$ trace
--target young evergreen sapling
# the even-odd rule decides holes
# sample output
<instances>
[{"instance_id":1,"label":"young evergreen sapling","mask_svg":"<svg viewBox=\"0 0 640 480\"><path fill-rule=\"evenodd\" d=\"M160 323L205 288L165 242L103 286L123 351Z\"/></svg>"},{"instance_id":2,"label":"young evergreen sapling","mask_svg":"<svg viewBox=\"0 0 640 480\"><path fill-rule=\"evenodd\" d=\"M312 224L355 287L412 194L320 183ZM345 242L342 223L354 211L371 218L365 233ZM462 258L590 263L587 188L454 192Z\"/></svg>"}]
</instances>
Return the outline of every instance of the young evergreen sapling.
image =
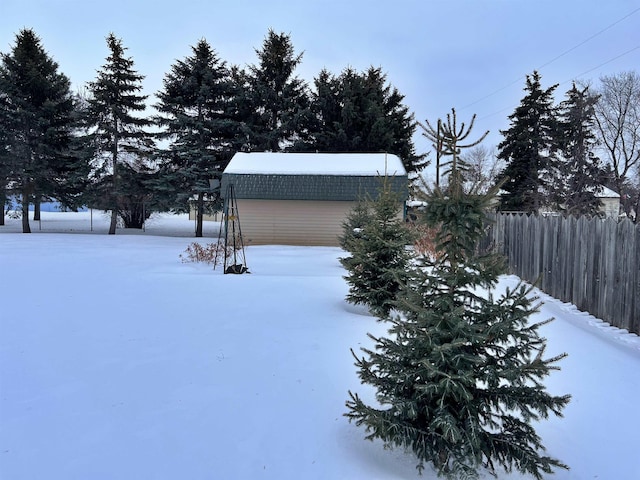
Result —
<instances>
[{"instance_id":1,"label":"young evergreen sapling","mask_svg":"<svg viewBox=\"0 0 640 480\"><path fill-rule=\"evenodd\" d=\"M487 223L486 213L496 189L485 195L464 193L464 168L458 156L464 145L459 144L472 129L457 128L454 111L437 134L442 136L442 151L452 159L444 164L448 169L449 182L446 190L435 189L426 193L425 223L438 229L436 258L421 257L394 306L401 314L387 319L390 326L388 338L369 335L375 343L374 349L363 349L364 356L354 355L362 382L376 388L379 406L366 405L357 393L349 392L347 418L366 427L368 439L381 439L388 447L403 447L417 455L419 471L430 462L439 475L452 479L477 478L483 465L494 475L498 466L509 472L515 469L541 480L543 473L553 473L553 468L568 468L557 459L544 455L544 447L531 422L559 414L569 401L569 395L554 396L547 393L542 382L564 355L545 358L545 340L538 330L548 321L532 322L530 317L538 310L531 297L531 288L521 285L496 297L492 293L504 268L502 260L494 253L479 253L477 247ZM434 136L437 131L429 126L426 132Z\"/></svg>"},{"instance_id":2,"label":"young evergreen sapling","mask_svg":"<svg viewBox=\"0 0 640 480\"><path fill-rule=\"evenodd\" d=\"M399 215L401 203L397 193L393 191L390 183L386 177L382 181L377 199L359 203L354 210L345 225L345 232L340 242L351 255L341 260L348 273L345 277L350 287L347 299L350 303L366 305L372 314L381 317L387 316L392 308L393 302L404 281L410 254L406 246L411 243L411 235Z\"/></svg>"}]
</instances>

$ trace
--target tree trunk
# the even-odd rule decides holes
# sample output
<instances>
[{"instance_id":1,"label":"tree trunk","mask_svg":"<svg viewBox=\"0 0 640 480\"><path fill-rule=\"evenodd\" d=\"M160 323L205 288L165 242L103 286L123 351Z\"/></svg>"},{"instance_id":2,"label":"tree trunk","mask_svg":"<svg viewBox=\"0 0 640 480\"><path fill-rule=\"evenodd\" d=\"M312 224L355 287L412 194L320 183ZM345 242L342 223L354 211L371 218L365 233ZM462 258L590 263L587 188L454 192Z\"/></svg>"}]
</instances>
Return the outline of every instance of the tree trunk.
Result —
<instances>
[{"instance_id":1,"label":"tree trunk","mask_svg":"<svg viewBox=\"0 0 640 480\"><path fill-rule=\"evenodd\" d=\"M5 207L7 199L6 194L6 190L4 186L0 189L0 226L4 226L5 224L5 213L6 215Z\"/></svg>"},{"instance_id":2,"label":"tree trunk","mask_svg":"<svg viewBox=\"0 0 640 480\"><path fill-rule=\"evenodd\" d=\"M22 213L22 225L23 233L31 233L29 221L29 214L30 194L28 188L24 187L22 195L21 209Z\"/></svg>"},{"instance_id":3,"label":"tree trunk","mask_svg":"<svg viewBox=\"0 0 640 480\"><path fill-rule=\"evenodd\" d=\"M41 219L41 203L40 198L39 196L34 199L34 221L40 221Z\"/></svg>"},{"instance_id":4,"label":"tree trunk","mask_svg":"<svg viewBox=\"0 0 640 480\"><path fill-rule=\"evenodd\" d=\"M109 230L108 234L112 235L116 233L117 219L117 208L111 211L111 217Z\"/></svg>"},{"instance_id":5,"label":"tree trunk","mask_svg":"<svg viewBox=\"0 0 640 480\"><path fill-rule=\"evenodd\" d=\"M112 209L110 226L108 234L113 236L116 232L118 209L118 195L117 172L118 148L119 139L118 134L118 122L114 113L114 132L112 156L112 170L113 180L112 185L113 207Z\"/></svg>"},{"instance_id":6,"label":"tree trunk","mask_svg":"<svg viewBox=\"0 0 640 480\"><path fill-rule=\"evenodd\" d=\"M204 192L198 193L196 208L196 230L195 237L203 237L203 221L204 199Z\"/></svg>"}]
</instances>

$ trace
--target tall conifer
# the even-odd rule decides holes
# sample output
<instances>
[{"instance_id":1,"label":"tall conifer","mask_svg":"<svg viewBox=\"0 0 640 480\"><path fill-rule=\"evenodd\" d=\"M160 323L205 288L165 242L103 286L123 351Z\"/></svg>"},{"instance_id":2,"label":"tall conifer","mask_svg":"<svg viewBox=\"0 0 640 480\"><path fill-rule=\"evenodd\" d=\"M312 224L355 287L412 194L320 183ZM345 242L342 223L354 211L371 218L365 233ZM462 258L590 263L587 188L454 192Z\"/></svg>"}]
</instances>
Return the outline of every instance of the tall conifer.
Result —
<instances>
[{"instance_id":1,"label":"tall conifer","mask_svg":"<svg viewBox=\"0 0 640 480\"><path fill-rule=\"evenodd\" d=\"M380 68L371 67L361 74L348 67L338 76L331 75L327 70L322 70L315 80L316 91L313 102L313 107L318 121L310 150L328 152L385 152L399 155L408 173L421 170L426 164L424 157L416 154L412 138L416 128L416 123L407 106L403 103L404 97L398 90L387 83L387 78Z\"/></svg>"},{"instance_id":2,"label":"tall conifer","mask_svg":"<svg viewBox=\"0 0 640 480\"><path fill-rule=\"evenodd\" d=\"M170 141L167 151L161 152L162 164L160 182L171 198L173 207L186 208L189 197L195 197L196 217L196 237L202 237L205 197L210 196L213 201L220 200L220 191L211 189L210 180L220 180L222 172L233 155L236 146L239 125L234 104L236 92L229 69L206 40L202 39L192 49L192 55L176 62L165 76L163 90L158 93L159 103L154 107L160 112L155 122L164 129L160 136Z\"/></svg>"},{"instance_id":3,"label":"tall conifer","mask_svg":"<svg viewBox=\"0 0 640 480\"><path fill-rule=\"evenodd\" d=\"M559 133L558 138L560 159L557 163L556 188L556 201L562 210L569 214L583 214L592 215L597 214L602 203L598 196L602 189L603 174L600 160L595 153L597 142L595 132L596 124L594 107L598 99L596 95L591 94L588 87L579 89L574 82L572 87L566 94L566 98L559 106Z\"/></svg>"},{"instance_id":4,"label":"tall conifer","mask_svg":"<svg viewBox=\"0 0 640 480\"><path fill-rule=\"evenodd\" d=\"M275 152L296 149L296 145L305 141L311 119L310 101L307 84L294 74L302 59L302 54L296 54L290 36L284 33L279 34L270 29L267 34L261 49L256 49L259 63L249 66L247 76L252 114L245 122L248 129L248 143L245 149L252 151L268 151Z\"/></svg>"},{"instance_id":5,"label":"tall conifer","mask_svg":"<svg viewBox=\"0 0 640 480\"><path fill-rule=\"evenodd\" d=\"M140 157L147 155L152 146L151 135L144 129L151 124L148 119L137 115L146 109L146 95L141 95L143 76L135 71L133 59L125 56L126 50L121 41L112 33L106 39L109 52L106 62L98 73L96 80L89 83L88 87L90 95L88 99L87 118L88 127L92 130L92 138L94 142L98 167L95 172L99 184L106 181L109 186L107 203L111 210L111 218L109 234L115 234L117 223L119 204L118 198L123 192L119 183L119 165L127 156Z\"/></svg>"},{"instance_id":6,"label":"tall conifer","mask_svg":"<svg viewBox=\"0 0 640 480\"><path fill-rule=\"evenodd\" d=\"M70 80L58 70L58 65L46 52L33 30L23 29L17 34L14 47L10 54L1 54L0 73L0 118L2 122L3 150L0 157L8 161L0 170L0 200L4 203L7 185L15 185L16 198L21 204L23 233L30 233L29 204L39 204L42 197L55 196L62 200L72 194L69 187L75 178L74 165L76 161L70 151L75 122L73 97L70 91Z\"/></svg>"},{"instance_id":7,"label":"tall conifer","mask_svg":"<svg viewBox=\"0 0 640 480\"><path fill-rule=\"evenodd\" d=\"M557 85L542 89L539 72L534 72L526 77L525 95L513 114L509 115L510 127L506 130L501 132L505 139L498 145L498 158L505 162L506 166L499 178L504 193L501 197L500 208L503 210L536 212L548 202L547 185L544 180L544 171L550 167L556 147L557 127L556 109L553 104L553 93Z\"/></svg>"}]
</instances>

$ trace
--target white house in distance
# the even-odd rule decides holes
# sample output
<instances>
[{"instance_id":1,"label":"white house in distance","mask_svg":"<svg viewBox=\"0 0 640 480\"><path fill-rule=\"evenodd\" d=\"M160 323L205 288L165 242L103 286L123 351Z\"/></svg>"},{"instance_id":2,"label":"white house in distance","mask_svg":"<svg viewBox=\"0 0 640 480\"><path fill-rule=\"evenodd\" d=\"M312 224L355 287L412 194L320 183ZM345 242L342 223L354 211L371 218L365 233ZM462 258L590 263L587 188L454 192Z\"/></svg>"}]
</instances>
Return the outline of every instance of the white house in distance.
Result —
<instances>
[{"instance_id":1,"label":"white house in distance","mask_svg":"<svg viewBox=\"0 0 640 480\"><path fill-rule=\"evenodd\" d=\"M620 208L620 195L612 190L608 188L603 186L601 190L597 195L600 200L602 204L600 208L600 212L607 218L617 218L619 214Z\"/></svg>"},{"instance_id":2,"label":"white house in distance","mask_svg":"<svg viewBox=\"0 0 640 480\"><path fill-rule=\"evenodd\" d=\"M404 214L404 202L408 195L408 176L399 157L383 153L278 153L257 152L253 153L236 153L223 173L221 187L223 197L228 190L228 185L232 183L237 205L237 211L245 245L270 244L336 246L346 217L358 201L369 195L376 197L385 174L401 198L398 207L399 216Z\"/></svg>"}]
</instances>

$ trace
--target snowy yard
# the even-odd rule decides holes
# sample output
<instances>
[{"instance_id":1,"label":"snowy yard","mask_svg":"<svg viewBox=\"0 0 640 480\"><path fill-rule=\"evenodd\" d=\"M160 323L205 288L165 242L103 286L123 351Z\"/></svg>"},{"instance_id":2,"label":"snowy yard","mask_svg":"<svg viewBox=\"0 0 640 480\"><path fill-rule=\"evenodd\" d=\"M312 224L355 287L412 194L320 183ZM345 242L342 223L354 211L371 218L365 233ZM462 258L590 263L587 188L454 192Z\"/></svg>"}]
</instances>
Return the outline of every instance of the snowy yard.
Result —
<instances>
[{"instance_id":1,"label":"snowy yard","mask_svg":"<svg viewBox=\"0 0 640 480\"><path fill-rule=\"evenodd\" d=\"M381 334L385 326L343 300L347 290L337 248L315 247L253 246L245 250L251 275L226 275L203 264L181 263L179 256L191 242L207 243L217 239L217 224L207 224L204 239L193 239L193 224L184 217L161 216L150 222L145 232L124 232L108 237L105 217L93 212L93 232L89 232L89 214L44 213L42 226L32 221L32 235L20 234L20 220L10 220L0 230L0 480L225 479L435 479L432 470L418 477L413 457L363 440L364 431L343 418L349 388L371 400L372 392L359 384L349 349L368 344L366 332ZM551 418L537 426L549 453L572 467L548 478L563 480L636 480L640 478L640 339L544 295L545 304L539 317L557 319L543 328L550 356L566 351L569 355L547 381L550 392L574 396L563 418ZM500 286L513 285L517 278L504 276ZM523 478L502 473L500 479Z\"/></svg>"}]
</instances>

